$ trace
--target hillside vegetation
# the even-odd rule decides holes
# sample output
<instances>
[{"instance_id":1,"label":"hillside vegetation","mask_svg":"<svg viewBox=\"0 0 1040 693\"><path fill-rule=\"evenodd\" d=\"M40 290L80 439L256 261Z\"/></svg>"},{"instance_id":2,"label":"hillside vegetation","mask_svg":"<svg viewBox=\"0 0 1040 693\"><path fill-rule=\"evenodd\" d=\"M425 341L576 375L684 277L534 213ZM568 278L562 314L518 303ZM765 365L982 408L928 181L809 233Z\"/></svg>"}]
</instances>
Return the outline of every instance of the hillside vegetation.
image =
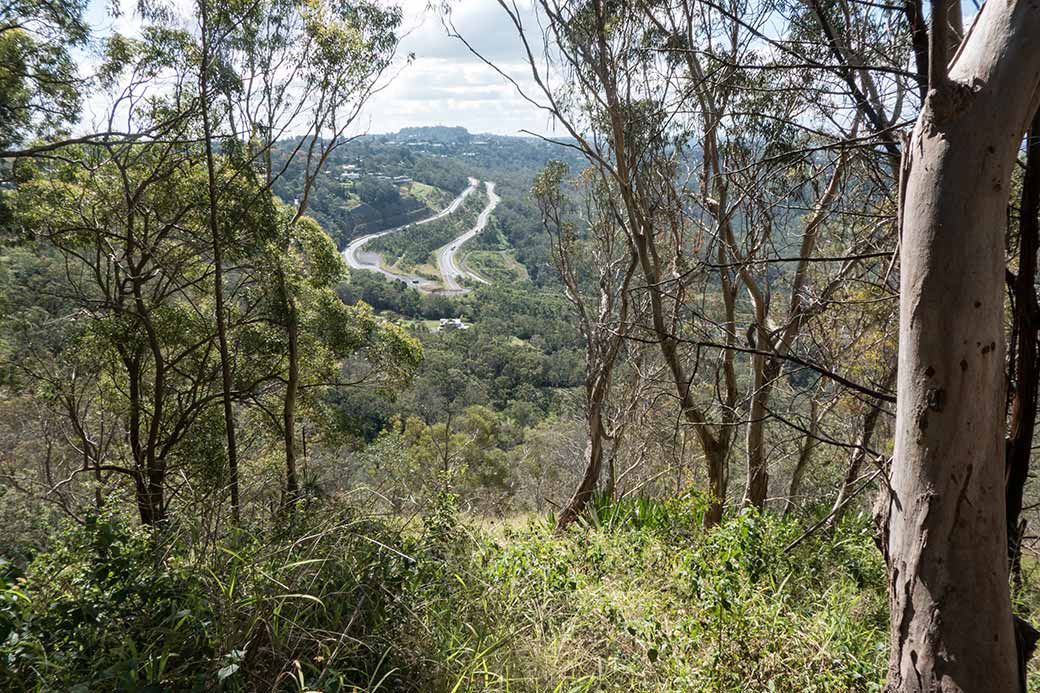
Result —
<instances>
[{"instance_id":1,"label":"hillside vegetation","mask_svg":"<svg viewBox=\"0 0 1040 693\"><path fill-rule=\"evenodd\" d=\"M305 693L1023 693L1040 685L1040 488L1035 477L1040 364L1040 2L799 2L668 2L396 3L392 0L195 0L101 5L80 0L13 0L0 8L0 691L147 693L193 691ZM457 112L518 137L415 123Z\"/></svg>"},{"instance_id":2,"label":"hillside vegetation","mask_svg":"<svg viewBox=\"0 0 1040 693\"><path fill-rule=\"evenodd\" d=\"M883 569L867 528L860 519L788 549L801 531L801 524L748 513L707 533L701 529L696 498L597 504L586 526L558 537L544 518L476 524L457 517L452 496L440 496L420 523L388 521L350 511L343 498L314 501L287 526L258 526L218 540L184 533L159 545L117 517L100 517L85 526L66 528L49 551L18 572L7 569L8 590L0 615L0 634L5 635L3 686L12 690L36 687L134 690L157 684L172 690L226 690L503 691L655 690L664 691L881 690L886 622ZM157 551L163 556L161 569L153 567Z\"/></svg>"}]
</instances>

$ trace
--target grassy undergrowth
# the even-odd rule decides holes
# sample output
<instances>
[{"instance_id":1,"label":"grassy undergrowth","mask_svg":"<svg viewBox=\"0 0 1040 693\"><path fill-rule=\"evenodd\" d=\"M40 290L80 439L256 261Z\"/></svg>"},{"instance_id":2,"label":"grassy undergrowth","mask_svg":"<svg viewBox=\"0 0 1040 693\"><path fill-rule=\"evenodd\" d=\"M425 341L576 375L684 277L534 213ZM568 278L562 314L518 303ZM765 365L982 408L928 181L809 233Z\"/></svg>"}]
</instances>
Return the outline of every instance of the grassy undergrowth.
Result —
<instances>
[{"instance_id":1,"label":"grassy undergrowth","mask_svg":"<svg viewBox=\"0 0 1040 693\"><path fill-rule=\"evenodd\" d=\"M118 517L105 517L66 530L24 567L8 563L0 594L0 690L123 690L446 691L880 691L884 669L887 623L882 566L865 520L852 519L832 536L820 533L788 550L804 525L767 514L743 513L704 534L696 500L598 502L585 523L563 536L554 536L544 518L483 529L459 520L449 496L419 524L369 519L326 500L273 523L212 538L192 527L174 525L163 537L150 537Z\"/></svg>"}]
</instances>

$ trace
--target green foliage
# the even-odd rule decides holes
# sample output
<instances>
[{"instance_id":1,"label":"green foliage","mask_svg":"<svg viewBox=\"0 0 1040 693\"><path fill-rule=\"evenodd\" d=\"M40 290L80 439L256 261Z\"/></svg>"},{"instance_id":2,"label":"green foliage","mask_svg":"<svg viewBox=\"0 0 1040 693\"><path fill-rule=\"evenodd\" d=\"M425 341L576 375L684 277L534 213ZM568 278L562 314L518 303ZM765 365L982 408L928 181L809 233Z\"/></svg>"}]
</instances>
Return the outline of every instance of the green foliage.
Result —
<instances>
[{"instance_id":1,"label":"green foliage","mask_svg":"<svg viewBox=\"0 0 1040 693\"><path fill-rule=\"evenodd\" d=\"M82 0L61 0L44 2L39 0L15 0L0 6L0 151L36 136L56 136L78 118L82 86L76 73L76 67L69 50L87 42L88 31L83 15L87 4Z\"/></svg>"},{"instance_id":2,"label":"green foliage","mask_svg":"<svg viewBox=\"0 0 1040 693\"><path fill-rule=\"evenodd\" d=\"M697 504L650 507L623 501L623 510L610 510L601 498L598 514L630 519L594 530L576 529L563 539L549 537L548 530L537 527L511 534L484 554L489 566L473 577L475 585L492 585L493 595L510 600L496 608L512 617L498 633L532 633L495 658L494 672L511 672L510 683L489 690L545 690L592 681L598 689L673 691L880 691L885 661L886 618L883 570L865 523L846 527L833 538L819 535L786 556L786 545L801 527L774 517L741 514L706 534L689 535L698 515ZM647 519L641 529L633 527L641 511Z\"/></svg>"},{"instance_id":3,"label":"green foliage","mask_svg":"<svg viewBox=\"0 0 1040 693\"><path fill-rule=\"evenodd\" d=\"M219 487L226 481L223 416L210 275L213 267L207 235L205 167L197 145L174 151L164 147L144 145L125 148L113 157L100 148L82 147L80 153L94 165L88 169L72 163L37 163L40 172L19 189L16 218L42 242L34 286L46 287L66 300L42 302L18 289L6 294L16 321L39 328L51 323L61 326L56 338L46 342L33 333L9 335L5 348L26 355L24 364L38 401L67 422L67 432L95 462L112 461L108 468L148 501L141 505L143 521L155 521L167 512L167 474L187 473L192 484ZM329 413L325 393L343 382L343 368L368 371L366 380L382 387L405 385L423 358L420 345L399 327L379 318L366 304L345 305L334 290L346 278L345 267L333 241L315 221L273 201L231 151L230 159L217 159L223 190L217 221L226 259L235 266L225 290L236 299L225 304L234 361L232 376L239 401L274 412L285 389L272 386L286 373L291 329L301 374L301 412L323 432L336 433L337 418ZM26 259L18 252L9 254L10 281L26 276ZM280 423L266 416L256 431L277 439ZM134 281L124 281L126 266L137 268ZM63 320L72 312L79 320Z\"/></svg>"},{"instance_id":4,"label":"green foliage","mask_svg":"<svg viewBox=\"0 0 1040 693\"><path fill-rule=\"evenodd\" d=\"M615 499L603 492L597 492L590 499L581 520L592 528L614 531L624 528L658 531L684 531L688 535L701 525L707 504L706 500L698 495L687 495L663 500L645 496L638 496ZM680 524L675 520L681 517L690 521L686 524Z\"/></svg>"},{"instance_id":5,"label":"green foliage","mask_svg":"<svg viewBox=\"0 0 1040 693\"><path fill-rule=\"evenodd\" d=\"M378 175L405 175L441 190L451 190L451 198L467 186L467 179L455 160L418 156L408 148L376 144L367 136L345 143L332 152L327 163L326 174L315 179L312 187L308 211L331 235L341 247L358 235L404 224L431 213L426 201L406 194L394 184L374 177ZM305 164L299 157L291 158L294 151L306 144L297 137L275 143L272 154L276 168L285 170L273 183L273 191L284 201L292 201L302 193ZM336 176L348 165L362 167L361 178L355 181L343 180Z\"/></svg>"},{"instance_id":6,"label":"green foliage","mask_svg":"<svg viewBox=\"0 0 1040 693\"><path fill-rule=\"evenodd\" d=\"M473 249L467 247L462 261L467 269L495 284L507 284L525 281L529 276L525 268L516 259L516 253L508 249L490 250L477 250L478 247L488 248L490 244L483 242L489 237L482 234L477 237L481 242L473 244ZM488 227L490 232L495 233L497 224L493 223ZM500 244L498 248L508 248L508 244Z\"/></svg>"},{"instance_id":7,"label":"green foliage","mask_svg":"<svg viewBox=\"0 0 1040 693\"><path fill-rule=\"evenodd\" d=\"M0 583L0 687L9 690L162 690L267 689L292 690L290 675L343 690L345 680L369 681L363 671L378 668L380 652L368 649L367 630L380 619L387 600L415 561L392 547L395 537L349 513L329 514L327 507L295 517L293 527L270 527L257 534L239 533L203 556L174 535L149 535L117 517L106 517L63 532L49 552L40 554L23 575Z\"/></svg>"},{"instance_id":8,"label":"green foliage","mask_svg":"<svg viewBox=\"0 0 1040 693\"><path fill-rule=\"evenodd\" d=\"M375 206L387 206L398 203L401 199L397 187L390 182L371 178L363 178L356 184L355 191L362 202Z\"/></svg>"},{"instance_id":9,"label":"green foliage","mask_svg":"<svg viewBox=\"0 0 1040 693\"><path fill-rule=\"evenodd\" d=\"M614 519L558 537L544 520L480 530L459 518L457 496L441 491L418 526L410 531L366 518L325 501L312 501L293 517L212 539L190 531L151 536L110 515L67 530L18 577L7 573L0 592L0 688L83 690L312 690L424 692L489 691L878 691L884 671L886 623L883 569L865 519L853 519L831 536L816 534L789 551L802 526L775 516L741 513L708 532L698 529L703 504L696 498L664 503L596 500L597 515Z\"/></svg>"},{"instance_id":10,"label":"green foliage","mask_svg":"<svg viewBox=\"0 0 1040 693\"><path fill-rule=\"evenodd\" d=\"M25 575L0 583L0 662L0 686L10 690L109 690L144 691L175 681L182 690L206 690L206 676L196 665L213 657L210 641L212 614L203 597L200 578L185 566L163 560L166 547L123 518L107 515L88 518L83 526L68 526L49 551L41 554L29 565Z\"/></svg>"},{"instance_id":11,"label":"green foliage","mask_svg":"<svg viewBox=\"0 0 1040 693\"><path fill-rule=\"evenodd\" d=\"M412 324L412 331L422 344L423 360L409 386L395 394L392 400L379 399L370 391L358 389L331 394L332 405L344 415L349 427L371 441L394 420L405 421L414 416L428 425L443 423L450 410L454 416L474 405L486 408L513 428L530 429L549 417L565 415L570 390L582 384L582 364L575 325L561 318L566 305L560 297L508 287L487 286L459 298L420 294L398 283L385 281L363 271L352 274L350 283L339 287L339 294L347 303L361 299L384 311L431 319L462 316L472 329L429 333L424 326ZM515 450L524 435L513 435L494 444L495 449L467 452L472 471L489 481L490 487L477 490L480 484L459 490L465 502L472 500L468 495L471 490L486 499L492 488L520 486L524 475L534 471L515 461L503 461L499 453L518 454ZM392 478L385 480L390 488L398 488L401 478L385 465L377 467ZM479 471L476 458L493 463L487 471ZM431 449L417 453L421 459L437 455ZM376 468L366 462L365 469Z\"/></svg>"}]
</instances>

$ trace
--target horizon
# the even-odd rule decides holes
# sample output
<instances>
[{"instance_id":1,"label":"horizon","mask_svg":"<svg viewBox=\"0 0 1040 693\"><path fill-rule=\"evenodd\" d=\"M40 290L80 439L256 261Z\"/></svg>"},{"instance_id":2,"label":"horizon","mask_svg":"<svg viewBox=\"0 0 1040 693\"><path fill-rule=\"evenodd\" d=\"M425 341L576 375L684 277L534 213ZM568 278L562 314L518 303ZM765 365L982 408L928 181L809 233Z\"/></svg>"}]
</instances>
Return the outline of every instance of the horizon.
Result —
<instances>
[{"instance_id":1,"label":"horizon","mask_svg":"<svg viewBox=\"0 0 1040 693\"><path fill-rule=\"evenodd\" d=\"M404 127L464 126L469 132L508 136L562 136L541 111L521 96L516 87L470 51L459 39L449 36L442 13L431 8L427 0L403 0L386 4L402 8L401 39L387 85L374 94L355 122L358 134L390 134ZM470 0L450 6L450 21L454 29L525 90L535 87L528 72L518 60L524 53L510 24L494 0ZM135 36L141 27L136 0L89 0L87 18L98 40L114 34ZM100 117L107 114L107 105L98 97L84 103L77 130L88 132ZM81 51L78 58L83 76L91 74L101 60L97 50ZM194 14L177 5L186 27L196 21ZM529 4L523 4L523 13L535 16ZM370 132L377 122L381 133ZM109 7L118 8L115 16Z\"/></svg>"},{"instance_id":2,"label":"horizon","mask_svg":"<svg viewBox=\"0 0 1040 693\"><path fill-rule=\"evenodd\" d=\"M373 131L360 132L350 136L347 141L367 137L387 137L398 135L407 130L437 129L444 130L451 130L462 129L469 137L479 137L484 136L528 140L552 144L572 139L569 134L553 135L540 135L523 132L511 133L503 133L488 131L476 131L462 125L428 124L413 125L403 126L397 129L377 132ZM285 136L280 140L288 140L305 135L294 134Z\"/></svg>"}]
</instances>

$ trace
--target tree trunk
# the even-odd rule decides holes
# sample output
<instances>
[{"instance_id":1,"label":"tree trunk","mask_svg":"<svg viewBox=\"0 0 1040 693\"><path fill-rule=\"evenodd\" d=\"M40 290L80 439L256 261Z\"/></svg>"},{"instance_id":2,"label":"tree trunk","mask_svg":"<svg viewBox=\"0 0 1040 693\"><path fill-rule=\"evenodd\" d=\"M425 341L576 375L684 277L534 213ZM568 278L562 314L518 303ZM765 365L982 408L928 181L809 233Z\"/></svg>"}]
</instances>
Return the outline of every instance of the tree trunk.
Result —
<instances>
[{"instance_id":1,"label":"tree trunk","mask_svg":"<svg viewBox=\"0 0 1040 693\"><path fill-rule=\"evenodd\" d=\"M1020 201L1019 242L1019 268L1011 288L1014 298L1014 327L1016 351L1012 356L1008 379L1014 376L1008 437L1005 450L1005 485L1007 545L1009 568L1017 586L1021 580L1021 541L1026 527L1020 519L1025 485L1028 477L1037 411L1038 371L1037 367L1040 314L1035 287L1037 268L1037 253L1040 242L1040 130L1040 114L1036 114L1028 134L1026 167ZM1016 648L1021 690L1025 691L1028 661L1032 655L1040 633L1022 618L1014 617Z\"/></svg>"},{"instance_id":2,"label":"tree trunk","mask_svg":"<svg viewBox=\"0 0 1040 693\"><path fill-rule=\"evenodd\" d=\"M757 353L752 356L753 388L750 407L746 441L748 458L746 487L743 505L763 509L768 493L768 483L769 477L765 451L764 433L766 421L769 415L768 406L773 384L779 373L779 361Z\"/></svg>"},{"instance_id":3,"label":"tree trunk","mask_svg":"<svg viewBox=\"0 0 1040 693\"><path fill-rule=\"evenodd\" d=\"M586 413L587 440L585 456L585 471L581 480L571 499L561 511L556 524L556 531L561 532L579 517L598 486L604 459L604 444L609 438L603 419L609 396L613 369L617 354L617 348L606 349L607 356L603 358L589 358L588 369L593 372L586 382ZM590 342L590 350L595 346Z\"/></svg>"},{"instance_id":4,"label":"tree trunk","mask_svg":"<svg viewBox=\"0 0 1040 693\"><path fill-rule=\"evenodd\" d=\"M1014 377L1013 394L1011 403L1009 436L1006 442L1005 492L1006 496L1006 524L1008 535L1008 555L1012 571L1017 574L1020 554L1020 519L1025 484L1028 476L1037 410L1038 374L1037 370L1039 313L1035 288L1038 244L1040 237L1040 126L1040 116L1036 116L1030 129L1027 151L1027 162L1021 197L1019 231L1019 268L1011 288L1014 296L1014 327L1017 349L1014 355L1014 372L1008 375Z\"/></svg>"},{"instance_id":5,"label":"tree trunk","mask_svg":"<svg viewBox=\"0 0 1040 693\"><path fill-rule=\"evenodd\" d=\"M610 51L606 48L608 29L601 23L595 36L599 45L597 69L599 82L605 87L612 143L615 149L616 175L629 228L629 237L645 282L653 328L663 358L671 374L683 417L694 428L706 459L709 482L710 505L704 517L705 527L712 527L721 520L727 480L725 467L732 429L726 420L714 435L705 415L696 405L691 390L692 382L686 373L678 350L679 340L671 328L677 324L677 308L671 307L666 320L665 300L678 300L663 284L662 280L676 271L674 262L670 272L662 271L661 259L654 236L653 214L647 215L661 201L655 200L650 204L640 196L641 158L630 153L628 128L616 83L603 61ZM728 405L732 405L736 392L729 360L726 365ZM727 298L728 322L732 324L732 300ZM678 292L682 287L677 283L671 290ZM723 281L723 292L729 287ZM732 341L732 332L726 338Z\"/></svg>"},{"instance_id":6,"label":"tree trunk","mask_svg":"<svg viewBox=\"0 0 1040 693\"><path fill-rule=\"evenodd\" d=\"M1010 177L1023 133L1035 109L1040 73L1040 5L1020 0L985 4L946 76L945 19L940 11L933 25L929 95L909 145L906 187L902 200L900 325L896 443L890 491L879 507L888 572L891 627L888 691L1015 691L1020 687L1008 583L1003 465L1004 411L1004 333L1003 329L1004 233Z\"/></svg>"},{"instance_id":7,"label":"tree trunk","mask_svg":"<svg viewBox=\"0 0 1040 693\"><path fill-rule=\"evenodd\" d=\"M300 485L298 477L295 444L295 425L296 407L299 383L298 326L298 317L295 303L286 291L287 322L286 326L288 342L288 369L286 391L283 407L283 435L286 463L286 501L289 506L299 497Z\"/></svg>"},{"instance_id":8,"label":"tree trunk","mask_svg":"<svg viewBox=\"0 0 1040 693\"><path fill-rule=\"evenodd\" d=\"M556 532L562 532L579 517L595 491L601 472L603 457L603 442L605 438L601 415L601 407L598 403L589 407L588 425L588 437L585 454L586 465L584 474L573 496L559 514L556 525Z\"/></svg>"},{"instance_id":9,"label":"tree trunk","mask_svg":"<svg viewBox=\"0 0 1040 693\"><path fill-rule=\"evenodd\" d=\"M806 289L809 283L809 263L817 243L821 226L830 207L839 194L841 181L848 162L847 153L843 150L835 164L826 188L817 201L814 210L803 231L799 251L799 261L793 277L785 328L774 338L767 329L769 309L768 288L759 285L745 266L738 272L753 301L755 318L750 336L757 333L757 341L762 351L771 350L777 353L775 357L760 353L752 354L751 361L753 387L751 395L746 442L747 454L747 477L743 505L763 509L768 494L769 474L765 451L765 425L770 416L769 405L774 384L781 373L781 357L790 353L811 308ZM731 249L738 246L732 224L726 223L724 232ZM739 263L740 257L731 250L734 261Z\"/></svg>"},{"instance_id":10,"label":"tree trunk","mask_svg":"<svg viewBox=\"0 0 1040 693\"><path fill-rule=\"evenodd\" d=\"M704 516L704 527L713 527L721 521L727 482L726 467L729 433L724 426L717 437L710 431L704 415L695 405L691 392L691 382L682 366L677 348L677 338L671 333L666 324L659 276L648 258L645 236L636 235L636 244L647 281L653 325L662 355L671 374L678 396L683 417L693 427L705 456L709 483L709 505Z\"/></svg>"},{"instance_id":11,"label":"tree trunk","mask_svg":"<svg viewBox=\"0 0 1040 693\"><path fill-rule=\"evenodd\" d=\"M728 449L722 445L702 443L702 447L706 457L708 477L709 504L705 512L703 523L706 528L714 527L721 522L727 489L727 471L726 460L728 453Z\"/></svg>"},{"instance_id":12,"label":"tree trunk","mask_svg":"<svg viewBox=\"0 0 1040 693\"><path fill-rule=\"evenodd\" d=\"M834 502L828 523L829 528L837 527L843 516L855 483L859 479L862 467L868 453L868 449L872 440L878 419L882 410L880 404L875 404L864 416L862 427L855 448L852 453L847 470L836 498Z\"/></svg>"},{"instance_id":13,"label":"tree trunk","mask_svg":"<svg viewBox=\"0 0 1040 693\"><path fill-rule=\"evenodd\" d=\"M156 527L165 522L165 516L163 474L151 471L135 478L135 493L140 519L143 525L150 527Z\"/></svg>"},{"instance_id":14,"label":"tree trunk","mask_svg":"<svg viewBox=\"0 0 1040 693\"><path fill-rule=\"evenodd\" d=\"M812 397L810 404L810 417L809 428L804 438L792 476L788 491L784 512L786 516L795 506L795 499L800 494L802 481L806 470L811 460L813 451L816 445L820 418L818 410L818 402Z\"/></svg>"},{"instance_id":15,"label":"tree trunk","mask_svg":"<svg viewBox=\"0 0 1040 693\"><path fill-rule=\"evenodd\" d=\"M855 490L853 486L860 476L863 465L867 458L868 453L880 416L883 412L881 402L875 402L864 416L855 447L851 454L848 467L836 498L827 524L830 529L837 527L846 511L850 496ZM894 367L889 369L881 385L881 390L890 390L896 378L896 371Z\"/></svg>"},{"instance_id":16,"label":"tree trunk","mask_svg":"<svg viewBox=\"0 0 1040 693\"><path fill-rule=\"evenodd\" d=\"M208 223L212 246L214 269L214 304L222 382L223 411L226 433L231 514L236 522L240 518L237 450L235 424L232 402L232 381L224 302L223 253L218 224L218 196L212 138L208 81L211 57L209 39L208 4L207 0L199 0L202 50L200 72L200 96L208 182Z\"/></svg>"}]
</instances>

